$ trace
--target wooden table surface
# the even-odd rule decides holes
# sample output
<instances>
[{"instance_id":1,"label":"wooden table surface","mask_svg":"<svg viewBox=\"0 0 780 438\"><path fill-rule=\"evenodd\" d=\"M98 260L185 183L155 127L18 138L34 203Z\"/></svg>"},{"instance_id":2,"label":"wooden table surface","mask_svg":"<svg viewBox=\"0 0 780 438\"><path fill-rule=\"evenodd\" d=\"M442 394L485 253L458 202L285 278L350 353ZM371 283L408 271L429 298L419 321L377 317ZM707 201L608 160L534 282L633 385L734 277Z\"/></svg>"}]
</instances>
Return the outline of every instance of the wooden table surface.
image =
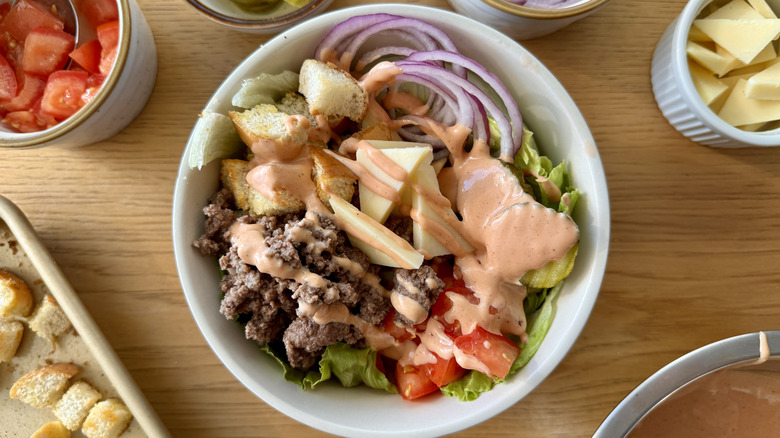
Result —
<instances>
[{"instance_id":1,"label":"wooden table surface","mask_svg":"<svg viewBox=\"0 0 780 438\"><path fill-rule=\"evenodd\" d=\"M685 0L614 0L597 13L550 36L522 43L560 79L580 108L594 135L607 174L612 208L612 234L607 271L597 303L582 334L558 368L530 395L491 420L464 431L457 436L589 437L614 406L640 382L677 357L710 342L743 333L780 328L780 148L715 150L689 142L668 124L654 103L649 76L652 51L662 32L684 6ZM26 213L75 289L174 437L325 436L277 412L244 388L224 367L200 335L182 294L172 252L171 221L173 186L180 157L197 114L224 77L269 36L243 34L207 21L182 0L138 0L156 38L159 66L155 89L144 111L129 127L109 140L83 148L0 151L0 191ZM408 2L450 9L445 0L422 0ZM331 10L369 2L335 0Z\"/></svg>"}]
</instances>

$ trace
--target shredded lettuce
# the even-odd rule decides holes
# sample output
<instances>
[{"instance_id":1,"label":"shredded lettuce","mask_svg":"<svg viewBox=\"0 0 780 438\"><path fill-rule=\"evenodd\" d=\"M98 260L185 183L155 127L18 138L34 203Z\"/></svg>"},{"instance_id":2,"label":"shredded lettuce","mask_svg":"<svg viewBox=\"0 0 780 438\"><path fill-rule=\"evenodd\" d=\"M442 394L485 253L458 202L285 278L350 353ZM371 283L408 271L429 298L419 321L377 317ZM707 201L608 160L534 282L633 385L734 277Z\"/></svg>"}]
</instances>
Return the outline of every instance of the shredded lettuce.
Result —
<instances>
[{"instance_id":1,"label":"shredded lettuce","mask_svg":"<svg viewBox=\"0 0 780 438\"><path fill-rule=\"evenodd\" d=\"M288 70L278 74L274 74L260 73L257 77L244 79L240 89L233 97L231 103L236 107L248 109L260 104L272 104L284 97L289 91L298 91L299 79L299 74Z\"/></svg>"},{"instance_id":2,"label":"shredded lettuce","mask_svg":"<svg viewBox=\"0 0 780 438\"><path fill-rule=\"evenodd\" d=\"M522 347L520 355L516 358L504 380L524 367L528 363L538 350L550 327L554 316L554 301L558 294L562 285L560 283L547 292L544 302L538 310L528 316L528 341ZM496 384L501 383L502 379L494 379L478 371L472 371L463 378L441 388L443 394L452 397L456 397L461 401L474 401L483 393L492 389Z\"/></svg>"},{"instance_id":3,"label":"shredded lettuce","mask_svg":"<svg viewBox=\"0 0 780 438\"><path fill-rule=\"evenodd\" d=\"M321 358L317 369L303 371L292 368L269 344L262 345L261 349L270 355L282 366L285 380L299 385L303 390L312 389L321 383L334 377L345 387L351 387L363 384L376 389L383 389L392 393L398 393L396 388L376 366L377 352L370 348L357 349L343 343L336 343L327 347Z\"/></svg>"}]
</instances>

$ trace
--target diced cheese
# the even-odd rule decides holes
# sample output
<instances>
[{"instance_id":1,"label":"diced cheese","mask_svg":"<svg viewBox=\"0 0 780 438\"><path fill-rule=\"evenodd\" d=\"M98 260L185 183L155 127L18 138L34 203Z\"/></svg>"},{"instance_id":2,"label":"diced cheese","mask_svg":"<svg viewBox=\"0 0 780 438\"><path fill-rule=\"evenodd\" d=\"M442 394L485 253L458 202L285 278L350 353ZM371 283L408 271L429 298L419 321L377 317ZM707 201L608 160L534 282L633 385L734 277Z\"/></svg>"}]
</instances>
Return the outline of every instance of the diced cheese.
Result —
<instances>
[{"instance_id":1,"label":"diced cheese","mask_svg":"<svg viewBox=\"0 0 780 438\"><path fill-rule=\"evenodd\" d=\"M780 58L776 58L764 62L751 64L744 67L735 69L729 72L725 77L732 76L741 76L747 74L754 74L759 72L780 62Z\"/></svg>"},{"instance_id":2,"label":"diced cheese","mask_svg":"<svg viewBox=\"0 0 780 438\"><path fill-rule=\"evenodd\" d=\"M759 14L765 18L773 19L771 18L778 18L774 12L765 0L747 0L750 4Z\"/></svg>"},{"instance_id":3,"label":"diced cheese","mask_svg":"<svg viewBox=\"0 0 780 438\"><path fill-rule=\"evenodd\" d=\"M780 19L707 19L694 20L694 24L721 46L727 50L738 59L745 63L749 63L773 40L780 34Z\"/></svg>"},{"instance_id":4,"label":"diced cheese","mask_svg":"<svg viewBox=\"0 0 780 438\"><path fill-rule=\"evenodd\" d=\"M726 4L707 16L707 19L761 19L765 18L744 0L733 0Z\"/></svg>"},{"instance_id":5,"label":"diced cheese","mask_svg":"<svg viewBox=\"0 0 780 438\"><path fill-rule=\"evenodd\" d=\"M691 26L688 36L688 41L703 42L712 42L712 39L697 27L695 26Z\"/></svg>"},{"instance_id":6,"label":"diced cheese","mask_svg":"<svg viewBox=\"0 0 780 438\"><path fill-rule=\"evenodd\" d=\"M750 99L745 96L745 88L747 81L741 78L735 86L718 114L724 121L734 126L748 125L780 119L780 100L768 100Z\"/></svg>"},{"instance_id":7,"label":"diced cheese","mask_svg":"<svg viewBox=\"0 0 780 438\"><path fill-rule=\"evenodd\" d=\"M330 204L333 209L337 224L346 232L352 244L366 254L372 263L392 267L401 267L407 269L417 269L422 265L424 258L422 254L418 252L406 241L393 233L381 224L360 211L350 203L335 195L330 197ZM400 265L394 258L401 260Z\"/></svg>"},{"instance_id":8,"label":"diced cheese","mask_svg":"<svg viewBox=\"0 0 780 438\"><path fill-rule=\"evenodd\" d=\"M465 251L469 252L473 251L473 247L443 218L439 216L437 212L423 195L413 190L412 193L412 208L416 210L417 214L434 221L447 230ZM451 251L435 238L434 235L425 230L419 222L415 221L413 224L413 239L414 247L430 257L442 255L451 254ZM432 165L422 165L417 171L414 176L414 182L428 189L439 193L439 186L435 169ZM451 209L448 213L454 218L454 213Z\"/></svg>"},{"instance_id":9,"label":"diced cheese","mask_svg":"<svg viewBox=\"0 0 780 438\"><path fill-rule=\"evenodd\" d=\"M745 94L747 98L758 99L780 100L780 63L772 66L752 76L747 80L745 88Z\"/></svg>"},{"instance_id":10,"label":"diced cheese","mask_svg":"<svg viewBox=\"0 0 780 438\"><path fill-rule=\"evenodd\" d=\"M401 148L380 149L379 151L397 164L409 175L413 174L423 162L431 163L432 159L432 148L426 145L425 147L420 146ZM359 185L360 208L365 214L382 223L386 220L396 203L375 193L365 184L361 181ZM357 149L356 160L378 179L402 195L407 186L406 182L395 179L379 166L371 160L369 153L363 149Z\"/></svg>"},{"instance_id":11,"label":"diced cheese","mask_svg":"<svg viewBox=\"0 0 780 438\"><path fill-rule=\"evenodd\" d=\"M714 49L711 49L700 43L688 41L686 50L689 57L703 67L720 76L724 75L730 71L734 62L733 58L726 58L721 54L716 53Z\"/></svg>"},{"instance_id":12,"label":"diced cheese","mask_svg":"<svg viewBox=\"0 0 780 438\"><path fill-rule=\"evenodd\" d=\"M694 86L705 104L709 105L711 103L725 92L729 87L710 72L694 62L689 62L689 67Z\"/></svg>"}]
</instances>

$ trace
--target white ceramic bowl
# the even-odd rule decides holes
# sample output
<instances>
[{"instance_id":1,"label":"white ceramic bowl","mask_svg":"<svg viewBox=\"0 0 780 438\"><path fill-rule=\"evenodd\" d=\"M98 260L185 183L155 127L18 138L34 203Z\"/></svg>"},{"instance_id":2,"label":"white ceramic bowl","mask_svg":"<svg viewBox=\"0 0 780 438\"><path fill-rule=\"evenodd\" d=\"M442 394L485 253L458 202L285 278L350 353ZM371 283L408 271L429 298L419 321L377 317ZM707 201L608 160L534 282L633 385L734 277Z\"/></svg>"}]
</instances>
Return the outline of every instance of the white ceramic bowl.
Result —
<instances>
[{"instance_id":1,"label":"white ceramic bowl","mask_svg":"<svg viewBox=\"0 0 780 438\"><path fill-rule=\"evenodd\" d=\"M752 363L759 359L760 343L760 333L751 333L725 339L700 348L685 355L664 367L638 386L627 396L620 403L609 415L594 434L592 438L603 438L624 437L656 406L673 393L685 385L705 375L718 370ZM765 334L770 357L772 364L766 363L762 366L771 365L775 371L779 368L774 364L780 360L780 331L766 331Z\"/></svg>"},{"instance_id":2,"label":"white ceramic bowl","mask_svg":"<svg viewBox=\"0 0 780 438\"><path fill-rule=\"evenodd\" d=\"M305 392L295 385L284 381L278 364L260 352L255 342L246 341L242 328L219 313L219 278L216 258L201 256L191 243L203 233L203 211L208 199L218 188L219 163L213 162L198 171L189 169L188 162L192 139L185 150L176 182L173 206L173 238L176 261L184 293L193 315L206 340L228 369L251 391L278 410L312 427L336 434L350 436L431 436L451 433L477 424L508 408L533 390L559 364L576 340L588 317L597 297L606 264L610 224L609 205L605 176L596 146L584 119L563 87L543 65L521 46L495 30L455 13L412 5L384 5L378 4L338 10L312 19L277 36L254 52L233 71L216 91L204 110L224 113L230 109L231 96L239 89L242 79L264 72L277 72L287 69L297 71L305 57L311 57L318 42L335 25L352 16L389 11L433 23L449 34L463 53L481 62L512 90L526 121L543 149L556 163L563 159L568 163L574 183L583 194L575 209L574 217L581 229L581 241L577 262L557 301L557 312L548 335L535 356L523 370L470 403L444 397L430 397L417 402L405 402L399 396L363 387L346 389L334 383Z\"/></svg>"},{"instance_id":3,"label":"white ceramic bowl","mask_svg":"<svg viewBox=\"0 0 780 438\"><path fill-rule=\"evenodd\" d=\"M311 17L322 12L331 4L333 0L313 0L304 6L297 8L282 1L272 8L267 9L249 10L240 7L230 0L187 0L195 9L208 19L239 31L258 34L270 34L277 33Z\"/></svg>"},{"instance_id":4,"label":"white ceramic bowl","mask_svg":"<svg viewBox=\"0 0 780 438\"><path fill-rule=\"evenodd\" d=\"M135 0L118 0L120 28L120 38L116 61L100 90L91 101L70 117L51 128L33 133L18 133L8 127L0 126L0 148L34 148L48 146L82 146L104 140L118 133L133 121L146 105L155 83L157 68L157 52L152 32L140 8ZM81 30L87 34L80 38L83 43L91 37L88 30ZM80 16L81 29L86 29L86 20Z\"/></svg>"},{"instance_id":5,"label":"white ceramic bowl","mask_svg":"<svg viewBox=\"0 0 780 438\"><path fill-rule=\"evenodd\" d=\"M693 21L711 0L690 0L680 14L668 27L658 42L653 55L651 73L652 87L655 99L662 113L676 130L693 141L706 146L729 148L760 146L780 146L780 128L769 131L757 132L744 131L728 124L721 119L702 101L693 84L687 61L686 46L689 30Z\"/></svg>"},{"instance_id":6,"label":"white ceramic bowl","mask_svg":"<svg viewBox=\"0 0 780 438\"><path fill-rule=\"evenodd\" d=\"M607 0L587 0L583 2L576 2L574 6L557 9L540 9L522 6L505 0L448 0L451 6L458 12L489 25L518 40L526 40L541 37L552 33L595 12L609 1Z\"/></svg>"}]
</instances>

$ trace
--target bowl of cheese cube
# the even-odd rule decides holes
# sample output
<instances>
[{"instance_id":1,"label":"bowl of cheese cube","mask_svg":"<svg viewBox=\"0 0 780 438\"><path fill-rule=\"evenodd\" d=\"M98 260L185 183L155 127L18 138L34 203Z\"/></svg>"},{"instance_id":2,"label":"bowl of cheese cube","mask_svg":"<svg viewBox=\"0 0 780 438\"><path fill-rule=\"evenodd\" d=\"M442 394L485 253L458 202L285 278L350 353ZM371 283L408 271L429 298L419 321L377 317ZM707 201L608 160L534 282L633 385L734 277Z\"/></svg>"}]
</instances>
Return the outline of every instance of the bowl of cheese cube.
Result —
<instances>
[{"instance_id":1,"label":"bowl of cheese cube","mask_svg":"<svg viewBox=\"0 0 780 438\"><path fill-rule=\"evenodd\" d=\"M780 59L777 40L780 35L780 5L763 0L692 0L669 26L657 44L653 57L651 75L655 99L664 116L682 134L700 144L716 147L780 146Z\"/></svg>"}]
</instances>

